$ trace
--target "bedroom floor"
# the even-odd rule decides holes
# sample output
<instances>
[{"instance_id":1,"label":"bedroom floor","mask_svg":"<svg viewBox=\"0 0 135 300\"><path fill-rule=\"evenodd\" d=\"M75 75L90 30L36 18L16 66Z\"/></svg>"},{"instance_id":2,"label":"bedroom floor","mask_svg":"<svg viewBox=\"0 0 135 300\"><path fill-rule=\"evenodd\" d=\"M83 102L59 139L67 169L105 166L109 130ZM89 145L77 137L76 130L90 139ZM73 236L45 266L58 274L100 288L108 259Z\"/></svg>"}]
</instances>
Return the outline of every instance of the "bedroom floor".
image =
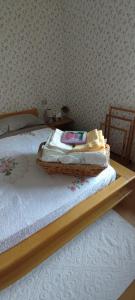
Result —
<instances>
[{"instance_id":1,"label":"bedroom floor","mask_svg":"<svg viewBox=\"0 0 135 300\"><path fill-rule=\"evenodd\" d=\"M135 196L133 193L132 196L131 195L130 199L126 199L120 203L114 208L117 213L118 213L124 218L131 224L134 226L135 226ZM119 299L120 300L132 300L134 299L135 291L135 281L134 281L123 294ZM112 159L113 159L119 162L120 164L120 157L115 154L111 154ZM134 171L135 171L135 163L130 163L128 166L128 168Z\"/></svg>"},{"instance_id":2,"label":"bedroom floor","mask_svg":"<svg viewBox=\"0 0 135 300\"><path fill-rule=\"evenodd\" d=\"M131 224L135 226L135 196L133 193L131 197L130 195L130 198L124 200L120 203L114 208L117 212ZM111 154L111 158L119 163L123 164L121 159L119 155L112 153ZM135 171L135 163L129 163L126 167L134 171Z\"/></svg>"},{"instance_id":3,"label":"bedroom floor","mask_svg":"<svg viewBox=\"0 0 135 300\"><path fill-rule=\"evenodd\" d=\"M117 213L118 213L124 218L131 224L135 226L135 196L133 193L131 197L130 195L130 198L124 200L120 203L114 208Z\"/></svg>"},{"instance_id":4,"label":"bedroom floor","mask_svg":"<svg viewBox=\"0 0 135 300\"><path fill-rule=\"evenodd\" d=\"M135 226L135 196L133 193L131 197L129 198L131 199L126 199L124 200L115 207L114 210L118 213L124 218L131 224L134 226ZM128 288L124 293L119 299L120 300L134 300L135 292L135 280Z\"/></svg>"}]
</instances>

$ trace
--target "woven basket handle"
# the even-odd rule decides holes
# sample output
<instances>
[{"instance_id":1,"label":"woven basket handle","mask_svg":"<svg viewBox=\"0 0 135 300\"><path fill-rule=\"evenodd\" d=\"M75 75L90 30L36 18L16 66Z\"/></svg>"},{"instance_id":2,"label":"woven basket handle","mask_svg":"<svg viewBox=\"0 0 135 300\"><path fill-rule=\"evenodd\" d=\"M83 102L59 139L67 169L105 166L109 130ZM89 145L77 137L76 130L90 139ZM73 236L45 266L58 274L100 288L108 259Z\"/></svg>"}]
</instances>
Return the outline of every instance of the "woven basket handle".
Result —
<instances>
[{"instance_id":1,"label":"woven basket handle","mask_svg":"<svg viewBox=\"0 0 135 300\"><path fill-rule=\"evenodd\" d=\"M42 146L46 144L46 142L42 142L39 147L38 152L38 159L42 158L41 157L42 151Z\"/></svg>"}]
</instances>

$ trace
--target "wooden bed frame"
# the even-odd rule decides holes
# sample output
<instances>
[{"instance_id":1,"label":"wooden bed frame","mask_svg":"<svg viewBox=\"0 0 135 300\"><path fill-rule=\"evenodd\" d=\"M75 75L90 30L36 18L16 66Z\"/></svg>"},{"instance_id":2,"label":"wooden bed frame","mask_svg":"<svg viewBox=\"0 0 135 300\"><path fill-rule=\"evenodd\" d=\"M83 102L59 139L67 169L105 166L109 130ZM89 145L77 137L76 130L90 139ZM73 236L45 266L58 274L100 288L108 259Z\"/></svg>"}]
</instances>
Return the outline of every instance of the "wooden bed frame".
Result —
<instances>
[{"instance_id":1,"label":"wooden bed frame","mask_svg":"<svg viewBox=\"0 0 135 300\"><path fill-rule=\"evenodd\" d=\"M20 115L25 114L31 114L37 116L39 115L38 112L37 108L33 107L34 108L18 111L14 112L10 112L4 113L6 112L0 113L0 119L2 119L8 117Z\"/></svg>"},{"instance_id":2,"label":"wooden bed frame","mask_svg":"<svg viewBox=\"0 0 135 300\"><path fill-rule=\"evenodd\" d=\"M78 234L90 224L94 222L105 213L112 208L121 201L127 197L130 197L131 193L135 193L135 173L114 161L111 162L112 167L116 170L117 174L117 179L112 183L100 191L84 200L66 213L50 224L32 235L12 248L6 251L0 255L0 289L5 288L32 270L36 266L46 259L57 250L64 245Z\"/></svg>"}]
</instances>

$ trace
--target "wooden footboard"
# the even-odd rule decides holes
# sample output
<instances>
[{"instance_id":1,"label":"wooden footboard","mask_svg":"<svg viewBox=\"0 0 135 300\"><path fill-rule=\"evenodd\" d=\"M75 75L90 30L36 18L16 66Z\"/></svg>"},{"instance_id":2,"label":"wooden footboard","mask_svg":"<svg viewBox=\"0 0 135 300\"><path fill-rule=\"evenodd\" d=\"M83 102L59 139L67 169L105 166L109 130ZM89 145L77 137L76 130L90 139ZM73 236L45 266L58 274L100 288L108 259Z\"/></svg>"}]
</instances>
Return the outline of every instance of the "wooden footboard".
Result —
<instances>
[{"instance_id":1,"label":"wooden footboard","mask_svg":"<svg viewBox=\"0 0 135 300\"><path fill-rule=\"evenodd\" d=\"M111 160L111 164L117 172L118 177L114 182L102 190L84 200L58 219L42 229L14 247L4 253L0 254L0 290L6 287L20 278L26 274L43 261L78 234L85 228L90 224L97 220L102 215L113 207L118 203L130 195L134 191L135 193L135 173L115 162Z\"/></svg>"}]
</instances>

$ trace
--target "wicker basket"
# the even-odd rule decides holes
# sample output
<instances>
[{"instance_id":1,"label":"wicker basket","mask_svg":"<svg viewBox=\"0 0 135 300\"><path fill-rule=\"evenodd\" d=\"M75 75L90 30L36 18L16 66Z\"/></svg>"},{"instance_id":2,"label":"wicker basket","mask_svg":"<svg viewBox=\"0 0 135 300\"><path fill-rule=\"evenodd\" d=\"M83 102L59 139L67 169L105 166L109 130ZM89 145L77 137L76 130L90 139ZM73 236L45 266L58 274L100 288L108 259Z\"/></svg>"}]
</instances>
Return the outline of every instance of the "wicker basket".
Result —
<instances>
[{"instance_id":1,"label":"wicker basket","mask_svg":"<svg viewBox=\"0 0 135 300\"><path fill-rule=\"evenodd\" d=\"M92 177L98 175L101 171L105 169L107 167L101 167L98 165L90 165L82 164L84 165L72 164L66 164L51 162L46 162L41 160L42 156L42 146L46 144L45 143L41 143L39 147L38 153L37 164L41 166L44 170L46 170L48 174L64 174L78 176L90 176ZM107 154L108 160L109 162L110 152L110 148L107 144Z\"/></svg>"}]
</instances>

